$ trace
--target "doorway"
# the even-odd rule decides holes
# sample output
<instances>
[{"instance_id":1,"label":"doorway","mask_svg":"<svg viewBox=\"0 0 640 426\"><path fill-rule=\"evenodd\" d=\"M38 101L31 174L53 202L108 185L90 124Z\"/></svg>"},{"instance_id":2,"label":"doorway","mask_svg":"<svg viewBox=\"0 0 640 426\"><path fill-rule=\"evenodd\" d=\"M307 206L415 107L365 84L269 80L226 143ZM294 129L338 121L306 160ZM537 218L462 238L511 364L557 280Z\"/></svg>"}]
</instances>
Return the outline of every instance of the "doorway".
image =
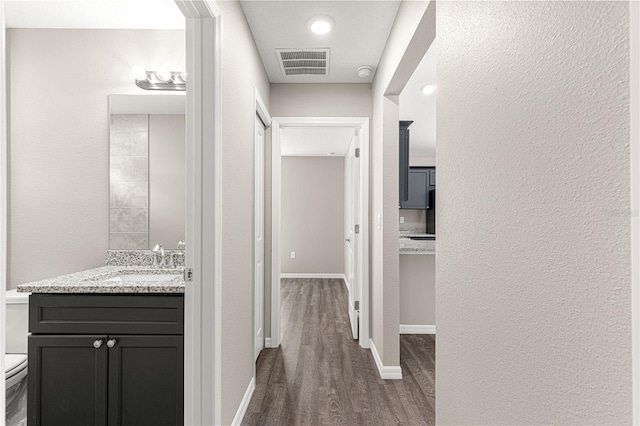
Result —
<instances>
[{"instance_id":1,"label":"doorway","mask_svg":"<svg viewBox=\"0 0 640 426\"><path fill-rule=\"evenodd\" d=\"M350 254L353 250L353 279L346 279L350 292L349 313L353 337L358 338L360 347L369 348L369 255L369 122L369 118L299 117L273 118L272 129L272 151L271 232L271 328L270 347L278 347L281 342L281 326L280 297L282 270L281 238L282 202L282 129L325 128L342 128L353 129L353 138L350 144L353 160L359 163L356 171L352 171L348 176L353 176L356 182L355 203L353 219L348 220L350 229L345 237L349 246L347 259L351 259ZM351 268L347 274L351 277Z\"/></svg>"}]
</instances>

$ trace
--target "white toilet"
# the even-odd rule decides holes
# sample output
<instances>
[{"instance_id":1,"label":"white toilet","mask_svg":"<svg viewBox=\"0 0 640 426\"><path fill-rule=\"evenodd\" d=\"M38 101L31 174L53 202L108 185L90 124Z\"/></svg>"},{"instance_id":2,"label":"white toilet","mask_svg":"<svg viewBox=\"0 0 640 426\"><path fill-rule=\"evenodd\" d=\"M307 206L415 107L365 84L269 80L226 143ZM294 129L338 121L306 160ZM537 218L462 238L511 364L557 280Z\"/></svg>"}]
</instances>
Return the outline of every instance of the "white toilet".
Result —
<instances>
[{"instance_id":1,"label":"white toilet","mask_svg":"<svg viewBox=\"0 0 640 426\"><path fill-rule=\"evenodd\" d=\"M6 426L26 426L27 408L27 389L28 315L28 298L30 293L19 293L14 289L6 292L6 355L5 359L6 399Z\"/></svg>"}]
</instances>

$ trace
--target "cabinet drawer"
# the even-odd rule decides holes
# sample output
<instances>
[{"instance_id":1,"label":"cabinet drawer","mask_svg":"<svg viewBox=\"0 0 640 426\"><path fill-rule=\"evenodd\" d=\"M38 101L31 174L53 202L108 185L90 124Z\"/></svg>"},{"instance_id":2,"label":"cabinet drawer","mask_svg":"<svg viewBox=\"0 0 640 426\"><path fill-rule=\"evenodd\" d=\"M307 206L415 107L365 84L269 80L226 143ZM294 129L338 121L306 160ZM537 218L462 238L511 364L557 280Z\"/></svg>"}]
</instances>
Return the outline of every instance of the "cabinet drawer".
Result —
<instances>
[{"instance_id":1,"label":"cabinet drawer","mask_svg":"<svg viewBox=\"0 0 640 426\"><path fill-rule=\"evenodd\" d=\"M33 334L97 334L97 333L182 335L184 328L184 299L182 295L115 295L109 294L91 295L69 294L31 294L29 301L29 331Z\"/></svg>"}]
</instances>

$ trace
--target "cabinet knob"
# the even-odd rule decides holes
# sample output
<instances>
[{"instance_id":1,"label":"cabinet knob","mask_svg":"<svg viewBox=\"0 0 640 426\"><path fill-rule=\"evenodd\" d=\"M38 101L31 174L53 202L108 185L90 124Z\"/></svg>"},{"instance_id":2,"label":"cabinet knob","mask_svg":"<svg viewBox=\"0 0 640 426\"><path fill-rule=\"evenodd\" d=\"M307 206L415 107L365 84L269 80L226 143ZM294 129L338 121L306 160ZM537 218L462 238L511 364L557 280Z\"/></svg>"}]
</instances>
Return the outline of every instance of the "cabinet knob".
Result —
<instances>
[{"instance_id":1,"label":"cabinet knob","mask_svg":"<svg viewBox=\"0 0 640 426\"><path fill-rule=\"evenodd\" d=\"M351 238L346 238L345 241L350 243L351 242Z\"/></svg>"},{"instance_id":2,"label":"cabinet knob","mask_svg":"<svg viewBox=\"0 0 640 426\"><path fill-rule=\"evenodd\" d=\"M107 345L109 348L113 348L117 342L117 340L115 339L111 339L107 341Z\"/></svg>"},{"instance_id":3,"label":"cabinet knob","mask_svg":"<svg viewBox=\"0 0 640 426\"><path fill-rule=\"evenodd\" d=\"M103 340L95 340L93 343L94 348L97 349L101 347L103 343Z\"/></svg>"}]
</instances>

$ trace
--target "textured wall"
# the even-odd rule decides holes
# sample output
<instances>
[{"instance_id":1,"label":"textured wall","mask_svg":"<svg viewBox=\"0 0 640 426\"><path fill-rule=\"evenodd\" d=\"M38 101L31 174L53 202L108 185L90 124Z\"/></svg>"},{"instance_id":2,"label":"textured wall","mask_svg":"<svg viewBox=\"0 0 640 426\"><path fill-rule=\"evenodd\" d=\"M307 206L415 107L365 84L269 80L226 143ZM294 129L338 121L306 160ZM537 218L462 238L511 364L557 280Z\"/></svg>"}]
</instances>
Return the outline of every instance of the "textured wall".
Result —
<instances>
[{"instance_id":1,"label":"textured wall","mask_svg":"<svg viewBox=\"0 0 640 426\"><path fill-rule=\"evenodd\" d=\"M253 297L252 268L253 246L253 224L254 142L254 126L255 120L254 89L258 89L266 105L269 105L269 83L249 28L242 11L239 2L220 2L222 13L222 178L222 288L222 390L222 423L228 425L233 420L253 375L253 320L252 313Z\"/></svg>"},{"instance_id":2,"label":"textured wall","mask_svg":"<svg viewBox=\"0 0 640 426\"><path fill-rule=\"evenodd\" d=\"M344 157L282 157L281 218L281 273L344 273L344 181ZM290 251L296 251L296 258L291 260Z\"/></svg>"},{"instance_id":3,"label":"textured wall","mask_svg":"<svg viewBox=\"0 0 640 426\"><path fill-rule=\"evenodd\" d=\"M437 419L439 424L626 424L631 422L631 345L629 193L629 18L627 2L441 2L437 8L438 48L438 150L437 361Z\"/></svg>"},{"instance_id":4,"label":"textured wall","mask_svg":"<svg viewBox=\"0 0 640 426\"><path fill-rule=\"evenodd\" d=\"M10 286L103 265L109 241L109 133L108 94L148 93L135 86L130 73L131 66L139 65L151 68L166 62L179 66L184 64L184 31L158 30L55 30L9 29L7 42L10 102ZM34 263L33 250L47 254Z\"/></svg>"}]
</instances>

